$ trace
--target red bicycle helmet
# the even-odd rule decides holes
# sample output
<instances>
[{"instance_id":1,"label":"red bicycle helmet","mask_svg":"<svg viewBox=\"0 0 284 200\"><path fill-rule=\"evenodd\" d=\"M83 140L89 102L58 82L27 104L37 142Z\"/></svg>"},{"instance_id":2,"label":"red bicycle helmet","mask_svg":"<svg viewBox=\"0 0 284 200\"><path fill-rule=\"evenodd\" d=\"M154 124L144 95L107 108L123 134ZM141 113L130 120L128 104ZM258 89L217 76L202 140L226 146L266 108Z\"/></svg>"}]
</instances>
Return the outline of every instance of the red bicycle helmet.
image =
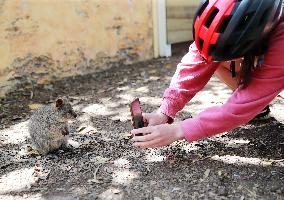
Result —
<instances>
[{"instance_id":1,"label":"red bicycle helmet","mask_svg":"<svg viewBox=\"0 0 284 200\"><path fill-rule=\"evenodd\" d=\"M224 61L231 60L242 57L254 49L255 46L265 38L281 17L283 8L283 0L203 0L197 10L193 24L193 36L197 47L204 58L208 61Z\"/></svg>"}]
</instances>

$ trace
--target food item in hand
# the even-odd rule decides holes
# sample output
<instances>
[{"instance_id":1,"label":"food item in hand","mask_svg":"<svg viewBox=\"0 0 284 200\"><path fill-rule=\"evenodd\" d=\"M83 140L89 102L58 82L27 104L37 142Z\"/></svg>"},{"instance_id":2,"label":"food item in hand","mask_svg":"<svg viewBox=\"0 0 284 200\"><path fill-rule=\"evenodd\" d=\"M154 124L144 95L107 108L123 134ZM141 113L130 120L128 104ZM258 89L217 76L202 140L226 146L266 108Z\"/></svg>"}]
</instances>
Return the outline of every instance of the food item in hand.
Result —
<instances>
[{"instance_id":1,"label":"food item in hand","mask_svg":"<svg viewBox=\"0 0 284 200\"><path fill-rule=\"evenodd\" d=\"M141 109L139 98L137 98L133 100L130 105L130 110L132 118L132 124L135 130L136 129L144 127L144 123ZM142 134L142 133L140 134L135 134L139 136L144 134Z\"/></svg>"}]
</instances>

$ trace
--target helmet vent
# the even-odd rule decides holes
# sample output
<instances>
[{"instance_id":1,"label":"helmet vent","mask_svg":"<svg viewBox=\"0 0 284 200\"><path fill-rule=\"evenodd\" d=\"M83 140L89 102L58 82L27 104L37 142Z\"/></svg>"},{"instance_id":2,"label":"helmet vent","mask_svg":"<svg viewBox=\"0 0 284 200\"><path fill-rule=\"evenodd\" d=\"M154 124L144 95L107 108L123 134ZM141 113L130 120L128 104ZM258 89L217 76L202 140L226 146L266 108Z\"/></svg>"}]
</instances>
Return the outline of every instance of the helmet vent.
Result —
<instances>
[{"instance_id":1,"label":"helmet vent","mask_svg":"<svg viewBox=\"0 0 284 200\"><path fill-rule=\"evenodd\" d=\"M204 40L200 38L199 39L199 44L201 51L203 48Z\"/></svg>"},{"instance_id":2,"label":"helmet vent","mask_svg":"<svg viewBox=\"0 0 284 200\"><path fill-rule=\"evenodd\" d=\"M216 45L212 45L214 44L210 45L209 50L209 55L213 55L212 54L215 50L216 49Z\"/></svg>"},{"instance_id":3,"label":"helmet vent","mask_svg":"<svg viewBox=\"0 0 284 200\"><path fill-rule=\"evenodd\" d=\"M222 33L224 32L228 25L232 17L233 16L228 16L225 18L224 19L220 25L217 31L217 32Z\"/></svg>"},{"instance_id":4,"label":"helmet vent","mask_svg":"<svg viewBox=\"0 0 284 200\"><path fill-rule=\"evenodd\" d=\"M197 16L201 16L205 9L208 5L209 4L209 0L206 0L206 2L202 4L202 5L198 11L197 14Z\"/></svg>"},{"instance_id":5,"label":"helmet vent","mask_svg":"<svg viewBox=\"0 0 284 200\"><path fill-rule=\"evenodd\" d=\"M216 15L217 15L219 11L216 7L209 16L205 24L206 27L209 28Z\"/></svg>"},{"instance_id":6,"label":"helmet vent","mask_svg":"<svg viewBox=\"0 0 284 200\"><path fill-rule=\"evenodd\" d=\"M263 53L263 51L268 48L263 41L267 40L272 32L281 21L284 14L284 0L199 0L200 4L194 17L192 31L194 35L194 41L198 50L204 59L211 61L226 61L242 57L248 54L258 55Z\"/></svg>"}]
</instances>

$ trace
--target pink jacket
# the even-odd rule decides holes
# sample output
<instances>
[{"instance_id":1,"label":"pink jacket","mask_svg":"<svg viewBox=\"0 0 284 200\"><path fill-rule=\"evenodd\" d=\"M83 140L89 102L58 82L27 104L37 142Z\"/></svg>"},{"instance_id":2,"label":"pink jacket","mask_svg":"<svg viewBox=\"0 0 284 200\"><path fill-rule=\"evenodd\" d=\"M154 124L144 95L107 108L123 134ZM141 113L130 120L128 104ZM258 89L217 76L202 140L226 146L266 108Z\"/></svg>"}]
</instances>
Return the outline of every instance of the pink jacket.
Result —
<instances>
[{"instance_id":1,"label":"pink jacket","mask_svg":"<svg viewBox=\"0 0 284 200\"><path fill-rule=\"evenodd\" d=\"M193 118L186 119L180 123L185 134L185 138L189 141L194 141L221 133L237 127L246 123L254 117L280 93L284 88L284 22L281 22L271 37L269 48L265 55L263 64L254 71L250 84L244 89L237 89L227 101L225 104L208 108ZM164 92L163 99L160 109L162 113L174 118L177 112L183 109L186 103L190 101L195 95L199 91L205 86L220 63L205 63L202 58L194 43L190 47L188 53L184 56L175 73L168 89Z\"/></svg>"}]
</instances>

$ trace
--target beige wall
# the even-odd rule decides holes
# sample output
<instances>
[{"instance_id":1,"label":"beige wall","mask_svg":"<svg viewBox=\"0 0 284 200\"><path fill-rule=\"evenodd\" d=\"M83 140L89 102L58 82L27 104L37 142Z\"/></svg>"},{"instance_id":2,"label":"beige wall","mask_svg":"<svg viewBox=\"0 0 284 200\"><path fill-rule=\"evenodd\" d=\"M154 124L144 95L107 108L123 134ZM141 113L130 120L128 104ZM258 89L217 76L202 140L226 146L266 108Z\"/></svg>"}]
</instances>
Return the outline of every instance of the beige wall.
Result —
<instances>
[{"instance_id":1,"label":"beige wall","mask_svg":"<svg viewBox=\"0 0 284 200\"><path fill-rule=\"evenodd\" d=\"M128 63L149 59L153 57L152 24L152 0L0 0L0 88L2 95L8 88L14 84L13 77L29 77L35 80L39 83L47 83L53 75L57 78L79 74L89 73L109 66L113 63L123 62Z\"/></svg>"},{"instance_id":2,"label":"beige wall","mask_svg":"<svg viewBox=\"0 0 284 200\"><path fill-rule=\"evenodd\" d=\"M192 25L196 10L199 4L200 0L166 0L167 4L167 40L168 44L172 44L176 43L189 41L193 40L192 31Z\"/></svg>"}]
</instances>

